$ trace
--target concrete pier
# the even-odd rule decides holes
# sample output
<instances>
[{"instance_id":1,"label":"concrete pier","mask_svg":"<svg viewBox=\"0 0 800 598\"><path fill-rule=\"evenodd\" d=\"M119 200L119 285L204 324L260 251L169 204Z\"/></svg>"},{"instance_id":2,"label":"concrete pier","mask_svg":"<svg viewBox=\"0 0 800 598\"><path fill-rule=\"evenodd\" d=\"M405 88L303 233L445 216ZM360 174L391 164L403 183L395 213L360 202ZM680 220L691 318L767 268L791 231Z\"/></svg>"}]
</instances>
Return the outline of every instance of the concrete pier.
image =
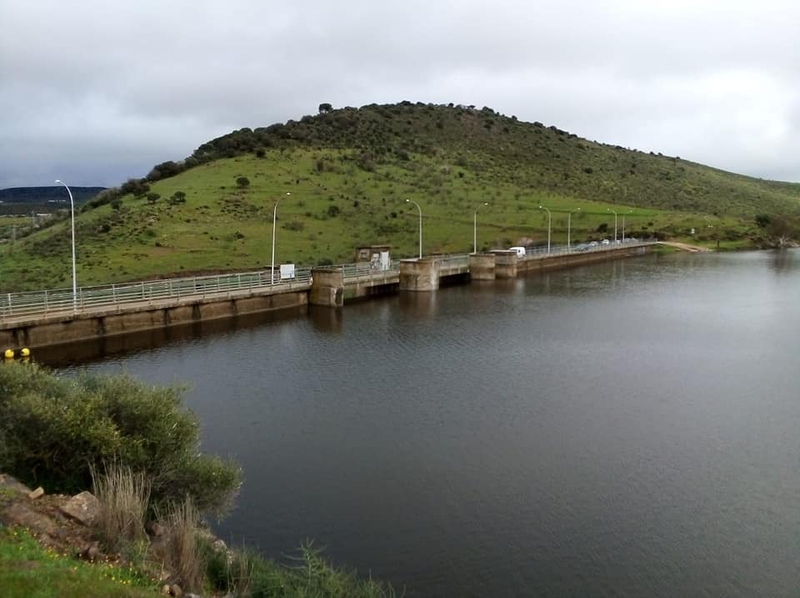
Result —
<instances>
[{"instance_id":1,"label":"concrete pier","mask_svg":"<svg viewBox=\"0 0 800 598\"><path fill-rule=\"evenodd\" d=\"M428 292L438 290L439 286L439 274L438 263L435 258L424 258L422 259L406 259L400 261L400 266L399 287L400 291L411 291Z\"/></svg>"},{"instance_id":2,"label":"concrete pier","mask_svg":"<svg viewBox=\"0 0 800 598\"><path fill-rule=\"evenodd\" d=\"M309 303L316 306L337 307L342 307L344 304L344 293L345 289L343 268L339 267L318 267L312 269L312 282L309 297Z\"/></svg>"},{"instance_id":3,"label":"concrete pier","mask_svg":"<svg viewBox=\"0 0 800 598\"><path fill-rule=\"evenodd\" d=\"M471 280L495 280L496 276L495 269L495 262L496 258L494 253L482 253L480 254L471 254L469 257L469 272Z\"/></svg>"},{"instance_id":4,"label":"concrete pier","mask_svg":"<svg viewBox=\"0 0 800 598\"><path fill-rule=\"evenodd\" d=\"M506 250L496 250L492 251L495 257L495 278L516 278L518 273L518 263L519 259L516 251Z\"/></svg>"}]
</instances>

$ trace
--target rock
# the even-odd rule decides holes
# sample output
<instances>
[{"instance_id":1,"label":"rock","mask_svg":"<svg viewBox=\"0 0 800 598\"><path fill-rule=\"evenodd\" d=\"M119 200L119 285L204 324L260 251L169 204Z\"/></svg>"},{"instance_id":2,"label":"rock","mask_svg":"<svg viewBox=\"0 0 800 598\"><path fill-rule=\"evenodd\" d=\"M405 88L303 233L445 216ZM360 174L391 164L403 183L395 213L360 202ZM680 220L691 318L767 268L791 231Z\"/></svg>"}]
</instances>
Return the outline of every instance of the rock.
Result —
<instances>
[{"instance_id":1,"label":"rock","mask_svg":"<svg viewBox=\"0 0 800 598\"><path fill-rule=\"evenodd\" d=\"M98 519L100 514L101 508L99 501L94 495L87 491L84 491L68 500L60 509L63 513L74 519L84 525L89 526L93 525Z\"/></svg>"},{"instance_id":2,"label":"rock","mask_svg":"<svg viewBox=\"0 0 800 598\"><path fill-rule=\"evenodd\" d=\"M88 544L81 549L79 553L79 556L84 559L90 561L94 561L100 556L99 543L95 541Z\"/></svg>"},{"instance_id":3,"label":"rock","mask_svg":"<svg viewBox=\"0 0 800 598\"><path fill-rule=\"evenodd\" d=\"M39 534L44 534L49 536L54 534L56 530L56 524L47 516L37 512L26 505L22 503L14 503L3 510L0 514L0 521L9 526L13 526L17 525L26 527Z\"/></svg>"},{"instance_id":4,"label":"rock","mask_svg":"<svg viewBox=\"0 0 800 598\"><path fill-rule=\"evenodd\" d=\"M174 584L170 586L170 595L179 598L183 596L183 592L181 588L176 584Z\"/></svg>"},{"instance_id":5,"label":"rock","mask_svg":"<svg viewBox=\"0 0 800 598\"><path fill-rule=\"evenodd\" d=\"M41 486L28 493L28 497L32 500L38 499L39 498L45 494L44 490Z\"/></svg>"},{"instance_id":6,"label":"rock","mask_svg":"<svg viewBox=\"0 0 800 598\"><path fill-rule=\"evenodd\" d=\"M6 474L0 474L0 487L18 493L27 493L31 492L30 488L29 488L11 476Z\"/></svg>"},{"instance_id":7,"label":"rock","mask_svg":"<svg viewBox=\"0 0 800 598\"><path fill-rule=\"evenodd\" d=\"M170 585L166 584L164 585L163 585L161 589L161 593L165 595L170 595Z\"/></svg>"}]
</instances>

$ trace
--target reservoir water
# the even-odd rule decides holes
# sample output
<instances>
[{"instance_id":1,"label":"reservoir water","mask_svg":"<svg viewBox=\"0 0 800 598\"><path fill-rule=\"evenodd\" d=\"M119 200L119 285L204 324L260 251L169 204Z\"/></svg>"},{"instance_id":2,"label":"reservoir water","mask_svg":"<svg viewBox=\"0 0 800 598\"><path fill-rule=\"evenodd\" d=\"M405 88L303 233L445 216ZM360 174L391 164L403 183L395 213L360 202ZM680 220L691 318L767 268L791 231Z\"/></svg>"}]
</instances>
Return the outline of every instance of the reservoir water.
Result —
<instances>
[{"instance_id":1,"label":"reservoir water","mask_svg":"<svg viewBox=\"0 0 800 598\"><path fill-rule=\"evenodd\" d=\"M246 478L235 511L215 528L224 539L254 545L279 560L310 538L334 563L392 583L407 596L798 596L800 583L800 252L779 252L652 255L512 280L447 288L431 294L408 294L230 328L199 336L188 333L154 348L126 352L66 368L129 373L150 383L189 383L186 402L202 421L203 450L236 457Z\"/></svg>"}]
</instances>

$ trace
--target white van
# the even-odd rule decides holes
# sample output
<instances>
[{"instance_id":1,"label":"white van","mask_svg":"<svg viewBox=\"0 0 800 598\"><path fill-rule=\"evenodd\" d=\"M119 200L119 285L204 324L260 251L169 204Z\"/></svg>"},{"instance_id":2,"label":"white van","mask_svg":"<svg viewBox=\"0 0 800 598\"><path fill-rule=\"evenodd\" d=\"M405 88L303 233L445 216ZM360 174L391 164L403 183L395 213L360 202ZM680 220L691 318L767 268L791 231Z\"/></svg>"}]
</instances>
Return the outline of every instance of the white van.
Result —
<instances>
[{"instance_id":1,"label":"white van","mask_svg":"<svg viewBox=\"0 0 800 598\"><path fill-rule=\"evenodd\" d=\"M516 252L518 257L525 257L526 253L526 251L525 247L518 246L512 247L508 250Z\"/></svg>"}]
</instances>

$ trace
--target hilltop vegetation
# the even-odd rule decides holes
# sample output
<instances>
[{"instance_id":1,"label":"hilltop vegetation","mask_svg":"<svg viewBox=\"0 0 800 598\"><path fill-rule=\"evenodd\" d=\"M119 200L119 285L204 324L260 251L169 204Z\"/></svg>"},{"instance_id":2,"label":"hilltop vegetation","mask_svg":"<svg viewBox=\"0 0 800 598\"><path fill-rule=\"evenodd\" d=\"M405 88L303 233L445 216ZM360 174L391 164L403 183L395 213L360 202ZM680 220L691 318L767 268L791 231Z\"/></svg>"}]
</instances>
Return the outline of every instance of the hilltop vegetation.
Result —
<instances>
[{"instance_id":1,"label":"hilltop vegetation","mask_svg":"<svg viewBox=\"0 0 800 598\"><path fill-rule=\"evenodd\" d=\"M573 241L613 236L615 209L619 236L625 216L626 235L683 238L730 247L756 246L768 243L767 224L800 214L800 185L743 177L683 160L597 143L540 123L524 123L487 108L406 103L335 110L322 103L318 115L261 128L240 130L203 144L184 161L159 163L143 180L131 179L118 189L105 190L85 205L76 225L79 283L84 285L189 273L262 268L269 264L273 207L279 198L276 261L306 265L350 262L357 245L391 244L394 256L415 256L418 237L416 208L404 200L416 200L423 209L425 253L472 251L473 216L478 209L479 249L546 241L548 219L540 204L553 212L553 242L567 240L567 211L576 211L571 220ZM0 266L3 291L67 285L70 242L68 222L58 222L19 241Z\"/></svg>"}]
</instances>

